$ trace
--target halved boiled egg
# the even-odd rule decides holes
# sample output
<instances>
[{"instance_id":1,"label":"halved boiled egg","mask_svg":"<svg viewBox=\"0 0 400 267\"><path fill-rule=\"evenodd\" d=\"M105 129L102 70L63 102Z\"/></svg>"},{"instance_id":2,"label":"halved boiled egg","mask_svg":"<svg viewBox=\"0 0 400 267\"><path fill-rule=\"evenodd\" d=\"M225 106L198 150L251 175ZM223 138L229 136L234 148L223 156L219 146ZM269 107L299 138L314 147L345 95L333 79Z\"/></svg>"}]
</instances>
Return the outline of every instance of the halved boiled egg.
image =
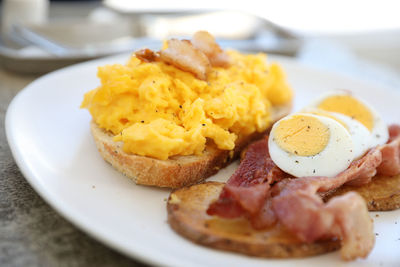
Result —
<instances>
[{"instance_id":1,"label":"halved boiled egg","mask_svg":"<svg viewBox=\"0 0 400 267\"><path fill-rule=\"evenodd\" d=\"M354 158L353 142L349 133L343 125L336 120L327 117L304 113L298 113L288 116L276 122L272 128L269 138L269 151L271 158L277 166L286 172L296 177L317 176L323 176L332 177L347 169Z\"/></svg>"},{"instance_id":2,"label":"halved boiled egg","mask_svg":"<svg viewBox=\"0 0 400 267\"><path fill-rule=\"evenodd\" d=\"M338 113L334 112L330 112L323 110L315 108L307 108L301 111L303 112L326 117L331 118L337 121L343 125L349 133L352 139L354 148L353 146L354 155L356 159L362 156L372 147L371 140L371 134L369 130L360 122L345 115Z\"/></svg>"},{"instance_id":3,"label":"halved boiled egg","mask_svg":"<svg viewBox=\"0 0 400 267\"><path fill-rule=\"evenodd\" d=\"M384 144L388 141L389 135L387 126L376 110L364 101L356 98L349 91L343 90L337 90L325 94L313 102L311 106L320 109L330 112L340 113L363 124L369 131L371 135L370 148Z\"/></svg>"}]
</instances>

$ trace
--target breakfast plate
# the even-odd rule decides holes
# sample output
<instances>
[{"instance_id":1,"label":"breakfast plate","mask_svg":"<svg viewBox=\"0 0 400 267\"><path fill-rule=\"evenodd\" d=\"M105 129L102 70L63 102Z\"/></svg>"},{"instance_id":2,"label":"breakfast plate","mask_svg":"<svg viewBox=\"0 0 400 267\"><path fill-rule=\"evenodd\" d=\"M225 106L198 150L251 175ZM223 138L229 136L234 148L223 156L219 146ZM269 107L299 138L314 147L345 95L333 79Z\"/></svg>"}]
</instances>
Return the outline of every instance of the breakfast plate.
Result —
<instances>
[{"instance_id":1,"label":"breakfast plate","mask_svg":"<svg viewBox=\"0 0 400 267\"><path fill-rule=\"evenodd\" d=\"M91 118L88 112L79 108L84 93L100 84L96 76L97 67L102 65L125 62L129 55L124 54L117 56L86 62L53 72L40 78L29 85L16 96L10 105L6 117L6 134L15 160L23 174L35 190L56 210L75 225L100 241L127 255L150 264L176 266L272 266L278 264L282 266L311 266L398 266L400 262L400 255L398 251L400 244L400 210L387 212L370 212L374 222L376 237L375 247L367 259L344 263L337 252L301 259L265 259L250 257L199 246L185 239L172 231L167 222L166 201L170 190L136 185L105 162L98 152L90 132L89 125ZM394 90L352 79L352 78L310 68L287 58L277 57L269 60L279 61L286 71L289 82L295 91L295 99L294 110L298 110L314 97L324 91L343 88L349 89L375 106L387 123L400 123L400 93ZM221 181L228 179L238 164L234 163L209 179Z\"/></svg>"}]
</instances>

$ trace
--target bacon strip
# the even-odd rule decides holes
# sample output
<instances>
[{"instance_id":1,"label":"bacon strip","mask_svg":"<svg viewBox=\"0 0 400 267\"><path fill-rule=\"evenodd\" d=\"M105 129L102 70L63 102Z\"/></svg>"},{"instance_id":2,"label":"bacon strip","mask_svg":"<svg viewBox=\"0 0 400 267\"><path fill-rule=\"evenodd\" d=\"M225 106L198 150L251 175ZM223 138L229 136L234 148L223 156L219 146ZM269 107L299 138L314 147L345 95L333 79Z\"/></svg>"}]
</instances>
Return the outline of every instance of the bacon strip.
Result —
<instances>
[{"instance_id":1,"label":"bacon strip","mask_svg":"<svg viewBox=\"0 0 400 267\"><path fill-rule=\"evenodd\" d=\"M230 57L220 47L211 34L205 31L198 31L193 36L192 41L186 40L171 39L167 41L168 47L164 50L157 52L155 52L149 49L143 49L136 52L135 54L137 58L144 62L152 62L160 60L164 62L172 65L184 71L192 73L199 79L206 80L208 72L211 70L211 66L220 67L229 67L230 63Z\"/></svg>"},{"instance_id":2,"label":"bacon strip","mask_svg":"<svg viewBox=\"0 0 400 267\"><path fill-rule=\"evenodd\" d=\"M210 205L207 211L208 215L217 215L226 218L233 218L241 216L245 213L247 217L257 217L255 215L259 213L264 204L265 200L269 195L270 184L288 176L274 164L269 155L268 148L268 137L264 138L250 145L247 150L244 158L239 167L226 184L220 195L219 199Z\"/></svg>"},{"instance_id":3,"label":"bacon strip","mask_svg":"<svg viewBox=\"0 0 400 267\"><path fill-rule=\"evenodd\" d=\"M157 53L147 48L145 49L140 50L136 52L135 51L135 56L142 61L147 62L153 62L158 60L159 58L159 53Z\"/></svg>"},{"instance_id":4,"label":"bacon strip","mask_svg":"<svg viewBox=\"0 0 400 267\"><path fill-rule=\"evenodd\" d=\"M230 64L230 59L228 55L222 50L212 35L206 31L199 31L194 34L191 42L194 46L203 52L209 59L212 66L219 67L228 67Z\"/></svg>"},{"instance_id":5,"label":"bacon strip","mask_svg":"<svg viewBox=\"0 0 400 267\"><path fill-rule=\"evenodd\" d=\"M205 54L201 51L193 46L190 41L186 40L171 39L167 41L168 45L168 48L160 51L160 58L165 62L171 64L180 69L186 71L193 73L196 77L200 79L205 80L209 71L211 67L209 60Z\"/></svg>"},{"instance_id":6,"label":"bacon strip","mask_svg":"<svg viewBox=\"0 0 400 267\"><path fill-rule=\"evenodd\" d=\"M374 246L375 238L373 231L373 223L368 213L368 209L364 200L360 195L354 192L350 192L342 196L333 198L326 204L325 208L326 212L330 212L335 218L334 224L331 229L332 236L341 237L342 246L340 251L341 253L341 257L345 260L352 260L359 257L366 258ZM335 232L335 227L340 232Z\"/></svg>"},{"instance_id":7,"label":"bacon strip","mask_svg":"<svg viewBox=\"0 0 400 267\"><path fill-rule=\"evenodd\" d=\"M248 147L248 150L238 169L228 181L218 200L210 205L208 212L211 215L216 215L227 218L232 218L241 216L245 213L256 214L254 207L250 210L242 209L247 205L240 205L240 194L236 192L236 199L228 192L239 191L239 189L232 187L248 187L250 184L255 185L267 182L269 185L277 181L280 181L290 176L279 169L272 161L269 156L267 137L262 140L254 143ZM346 170L335 177L327 179L325 183L318 192L325 192L337 188L345 183L350 185L357 186L368 183L376 174L377 170L381 173L392 173L396 174L400 173L400 126L393 125L389 127L390 138L388 144L371 150L359 160L353 162ZM245 190L250 194L242 193L243 198L257 198L263 196L269 197L272 194L261 194L257 193L253 194L249 193L250 190ZM279 194L281 188L286 185L285 181L278 184L273 188L273 195ZM269 191L269 187L258 187L259 190L263 189ZM258 208L263 206L258 204Z\"/></svg>"},{"instance_id":8,"label":"bacon strip","mask_svg":"<svg viewBox=\"0 0 400 267\"><path fill-rule=\"evenodd\" d=\"M381 150L382 156L382 161L381 165L377 168L378 173L385 175L392 176L400 173L400 125L391 125L389 128L389 142L382 146Z\"/></svg>"},{"instance_id":9,"label":"bacon strip","mask_svg":"<svg viewBox=\"0 0 400 267\"><path fill-rule=\"evenodd\" d=\"M376 169L382 161L381 154L378 149L374 149L362 158L352 163L349 168L333 178L323 177L305 177L284 181L284 186L280 186L281 190L278 195L272 198L272 208L278 220L302 241L311 243L319 239L330 237L335 237L341 239L342 243L341 255L343 259L348 260L354 259L358 257L366 257L372 248L374 243L374 236L372 230L372 223L369 217L367 207L362 197L355 193L349 193L342 196L331 199L328 203L324 203L322 199L318 193L328 191L336 188L350 181L358 181L358 183L365 183L371 179L376 173Z\"/></svg>"},{"instance_id":10,"label":"bacon strip","mask_svg":"<svg viewBox=\"0 0 400 267\"><path fill-rule=\"evenodd\" d=\"M261 209L265 204L265 200L270 196L270 184L292 177L278 168L273 162L269 154L267 136L265 138L250 145L239 167L226 184L217 201L213 202L209 207L207 211L208 215L217 215L224 218L236 218L244 215L254 222L255 228L263 228L270 225L268 217L263 220L259 218L263 212ZM363 184L369 182L376 173L376 169L379 165L381 161L381 154L379 150L374 149L362 158L352 163L349 168L334 178L327 179L320 192L334 189L346 183L353 182L353 184ZM274 189L275 195L281 190ZM282 187L284 183L277 186Z\"/></svg>"},{"instance_id":11,"label":"bacon strip","mask_svg":"<svg viewBox=\"0 0 400 267\"><path fill-rule=\"evenodd\" d=\"M371 250L374 244L374 238L372 222L369 216L366 204L362 197L353 191L342 196L331 199L328 203L324 203L322 199L317 192L322 191L337 184L342 184L346 177L351 177L348 175L343 175L332 182L332 178L322 177L305 177L297 179L293 179L288 182L280 194L272 199L272 208L278 220L282 224L302 241L310 243L320 239L335 237L340 239L342 243L341 254L343 259L350 260L360 257L366 257Z\"/></svg>"},{"instance_id":12,"label":"bacon strip","mask_svg":"<svg viewBox=\"0 0 400 267\"><path fill-rule=\"evenodd\" d=\"M272 225L278 220L304 242L312 242L319 239L331 237L336 237L342 240L341 254L343 259L348 260L367 256L374 244L374 236L372 230L372 225L365 202L357 193L351 193L331 199L328 203L324 203L319 194L339 187L344 184L359 185L369 183L377 172L388 175L400 174L400 126L394 126L389 127L390 138L388 144L372 149L360 159L352 163L349 168L333 178L323 177L306 177L294 179L282 179L288 176L273 163L269 156L267 138L253 144L249 146L248 151L238 169L228 182L218 200L210 205L208 214L229 218L244 216L250 220L254 228L258 229ZM270 186L276 181L281 181L272 187Z\"/></svg>"},{"instance_id":13,"label":"bacon strip","mask_svg":"<svg viewBox=\"0 0 400 267\"><path fill-rule=\"evenodd\" d=\"M345 183L354 186L358 186L369 183L374 176L376 175L378 166L382 163L382 154L379 148L373 148L365 155L360 159L353 162L351 164L347 169L333 178L329 178L329 182L327 182L323 189L324 192L337 188Z\"/></svg>"}]
</instances>

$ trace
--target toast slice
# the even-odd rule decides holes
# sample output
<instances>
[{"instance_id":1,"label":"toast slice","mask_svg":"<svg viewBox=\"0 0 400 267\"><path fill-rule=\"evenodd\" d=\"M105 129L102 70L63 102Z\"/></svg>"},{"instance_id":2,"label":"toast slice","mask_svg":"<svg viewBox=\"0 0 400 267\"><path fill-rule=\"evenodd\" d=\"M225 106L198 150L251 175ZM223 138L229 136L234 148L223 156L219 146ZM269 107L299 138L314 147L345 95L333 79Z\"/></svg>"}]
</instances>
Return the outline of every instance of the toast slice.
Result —
<instances>
[{"instance_id":1,"label":"toast slice","mask_svg":"<svg viewBox=\"0 0 400 267\"><path fill-rule=\"evenodd\" d=\"M234 151L222 150L218 149L212 142L208 143L205 150L202 155L178 156L173 156L166 160L161 160L149 157L125 153L122 148L122 142L115 142L112 140L113 136L108 132L98 127L96 123L91 121L91 131L98 149L103 158L113 166L117 170L133 180L138 184L162 187L178 188L187 185L197 183L214 174L238 157L241 151L251 142L262 137L264 133L254 133L243 138L238 138ZM289 113L291 109L291 104L276 106L272 108L271 116L273 121L280 119Z\"/></svg>"},{"instance_id":2,"label":"toast slice","mask_svg":"<svg viewBox=\"0 0 400 267\"><path fill-rule=\"evenodd\" d=\"M224 185L223 183L213 182L208 182L200 184L194 185L176 190L172 192L167 203L168 217L168 221L171 227L179 234L199 244L218 249L232 251L252 256L275 258L284 258L303 257L326 253L340 248L340 242L337 240L328 240L311 243L306 243L302 242L290 233L282 226L278 224L271 228L263 230L254 230L246 219L242 218L229 220L207 215L206 211L210 203L218 197Z\"/></svg>"},{"instance_id":3,"label":"toast slice","mask_svg":"<svg viewBox=\"0 0 400 267\"><path fill-rule=\"evenodd\" d=\"M376 175L370 183L360 186L356 186L344 185L335 190L332 191L325 195L324 200L327 200L333 197L344 194L348 192L353 191L359 193L363 197L366 202L369 211L385 211L392 210L400 208L400 175L388 176Z\"/></svg>"}]
</instances>

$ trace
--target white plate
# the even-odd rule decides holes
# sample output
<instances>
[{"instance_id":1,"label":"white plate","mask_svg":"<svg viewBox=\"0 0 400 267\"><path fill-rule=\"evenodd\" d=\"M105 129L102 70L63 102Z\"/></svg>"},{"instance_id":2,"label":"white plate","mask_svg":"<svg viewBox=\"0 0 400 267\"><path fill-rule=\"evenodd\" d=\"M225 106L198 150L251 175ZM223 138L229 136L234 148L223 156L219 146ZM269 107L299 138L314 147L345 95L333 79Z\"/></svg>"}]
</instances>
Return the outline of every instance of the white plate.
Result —
<instances>
[{"instance_id":1,"label":"white plate","mask_svg":"<svg viewBox=\"0 0 400 267\"><path fill-rule=\"evenodd\" d=\"M92 139L89 128L90 115L79 107L85 92L96 87L99 83L96 74L97 66L109 63L124 62L128 56L122 55L72 66L49 74L38 79L21 91L12 102L8 110L6 120L7 138L15 159L23 174L36 191L56 210L80 228L104 243L130 256L152 264L178 266L269 266L277 264L281 266L303 266L318 265L331 266L344 265L337 252L304 259L284 260L254 258L228 252L219 251L196 245L173 232L167 224L166 201L170 190L138 186L115 170L101 158ZM399 110L400 94L392 90L373 86L345 77L308 68L288 59L278 58L286 70L290 83L296 92L295 109L299 108L306 103L308 99L326 90L341 88L350 89L374 105L381 113L387 122L400 122ZM375 222L376 244L368 259L348 263L349 266L392 266L400 264L400 211L380 212L379 217L375 217L375 213L370 213ZM227 179L237 165L233 164L219 173L215 179Z\"/></svg>"}]
</instances>

